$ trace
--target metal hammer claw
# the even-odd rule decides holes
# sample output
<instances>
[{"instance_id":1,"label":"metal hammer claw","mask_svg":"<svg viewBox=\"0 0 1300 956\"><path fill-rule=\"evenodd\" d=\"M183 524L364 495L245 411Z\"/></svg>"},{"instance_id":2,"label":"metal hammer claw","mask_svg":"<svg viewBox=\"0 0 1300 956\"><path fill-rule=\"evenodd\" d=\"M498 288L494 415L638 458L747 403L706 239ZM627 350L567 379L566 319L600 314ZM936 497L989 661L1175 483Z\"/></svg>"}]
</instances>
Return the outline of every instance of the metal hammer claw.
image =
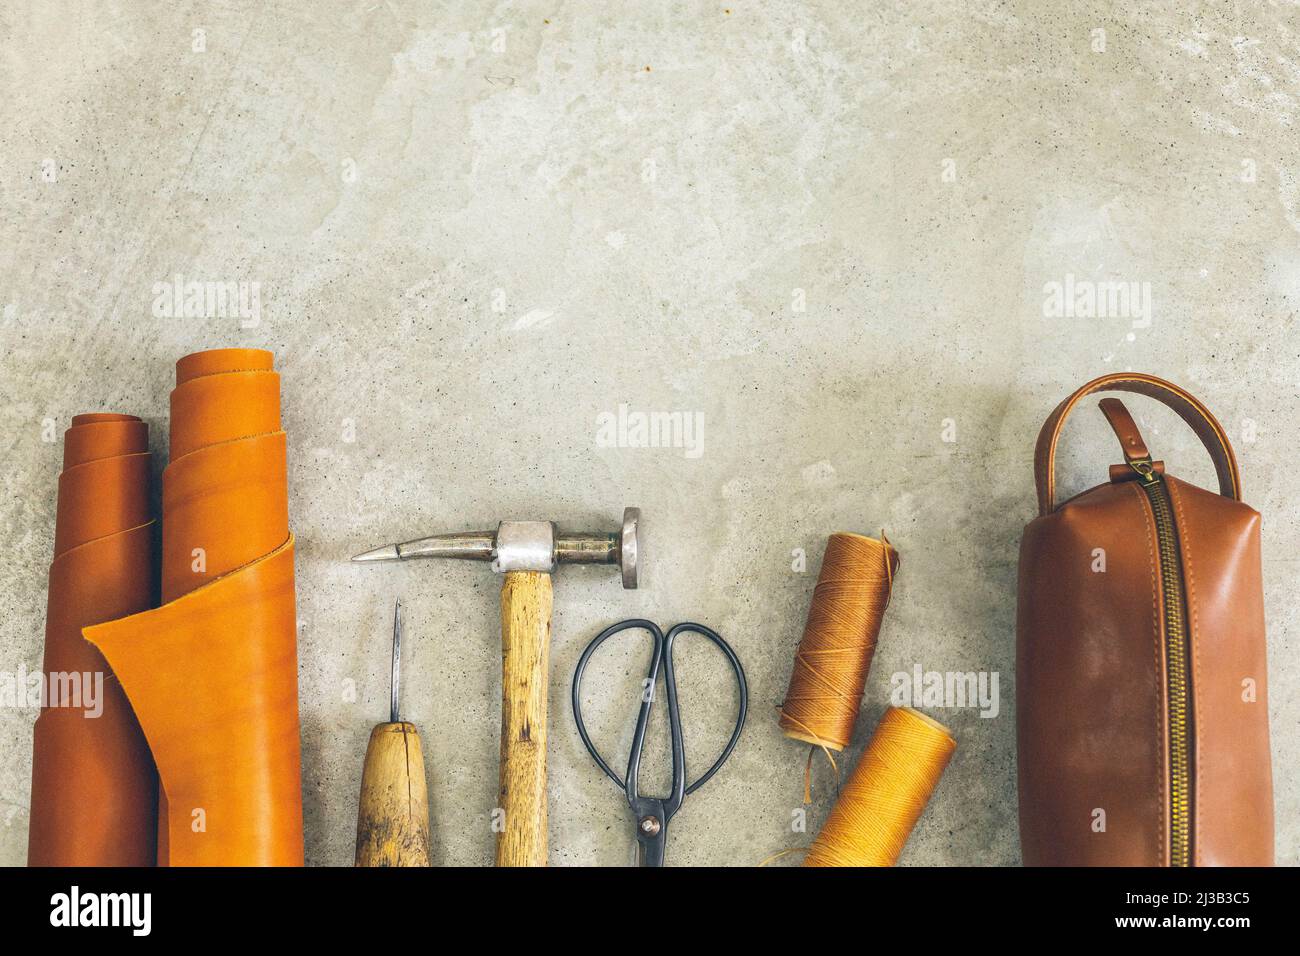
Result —
<instances>
[{"instance_id":1,"label":"metal hammer claw","mask_svg":"<svg viewBox=\"0 0 1300 956\"><path fill-rule=\"evenodd\" d=\"M560 563L618 564L624 588L637 588L639 556L639 508L625 508L621 527L618 531L565 533L548 521L501 521L495 531L442 534L378 548L354 556L356 562L387 561L434 557L490 561L493 570L504 575L501 596L503 661L499 809L505 814L497 833L496 861L498 866L543 866L547 859L546 756L546 722L552 594L550 575Z\"/></svg>"}]
</instances>

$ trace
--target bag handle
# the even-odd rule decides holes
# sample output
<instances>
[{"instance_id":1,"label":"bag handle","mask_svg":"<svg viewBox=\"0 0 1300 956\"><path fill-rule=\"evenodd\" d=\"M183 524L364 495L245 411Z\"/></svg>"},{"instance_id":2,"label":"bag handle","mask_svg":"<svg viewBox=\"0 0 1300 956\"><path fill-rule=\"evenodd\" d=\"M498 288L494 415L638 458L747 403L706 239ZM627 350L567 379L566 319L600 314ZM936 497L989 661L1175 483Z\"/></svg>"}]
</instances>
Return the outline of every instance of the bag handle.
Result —
<instances>
[{"instance_id":1,"label":"bag handle","mask_svg":"<svg viewBox=\"0 0 1300 956\"><path fill-rule=\"evenodd\" d=\"M1035 477L1040 516L1050 514L1055 508L1055 482L1054 473L1056 446L1067 416L1083 398L1098 391L1122 391L1144 395L1157 400L1174 410L1199 437L1213 461L1220 485L1220 495L1241 501L1241 480L1234 452L1224 429L1204 405L1180 387L1151 375L1140 373L1114 373L1097 378L1084 385L1057 406L1044 423L1038 437L1035 454Z\"/></svg>"}]
</instances>

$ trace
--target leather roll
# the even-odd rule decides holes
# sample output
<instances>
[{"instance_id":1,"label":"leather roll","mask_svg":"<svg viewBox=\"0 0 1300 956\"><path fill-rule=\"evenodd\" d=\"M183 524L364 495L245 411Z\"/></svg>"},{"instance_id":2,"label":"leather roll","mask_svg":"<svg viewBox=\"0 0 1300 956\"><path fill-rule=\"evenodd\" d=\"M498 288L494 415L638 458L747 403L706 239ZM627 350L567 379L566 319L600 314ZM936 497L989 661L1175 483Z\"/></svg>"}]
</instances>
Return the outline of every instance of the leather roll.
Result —
<instances>
[{"instance_id":1,"label":"leather roll","mask_svg":"<svg viewBox=\"0 0 1300 956\"><path fill-rule=\"evenodd\" d=\"M288 525L285 434L280 426L279 377L266 350L227 349L195 353L180 360L171 401L170 461L163 475L162 607L84 630L85 638L101 650L121 680L156 760L161 787L158 823L159 865L276 866L303 865L303 846L293 541Z\"/></svg>"},{"instance_id":2,"label":"leather roll","mask_svg":"<svg viewBox=\"0 0 1300 956\"><path fill-rule=\"evenodd\" d=\"M63 471L59 479L54 558L50 569L43 671L49 689L34 728L28 863L33 866L149 866L155 861L157 779L150 751L125 694L99 651L82 638L83 627L148 609L156 604L154 547L149 488L151 467L147 425L135 416L115 414L77 415L65 435Z\"/></svg>"}]
</instances>

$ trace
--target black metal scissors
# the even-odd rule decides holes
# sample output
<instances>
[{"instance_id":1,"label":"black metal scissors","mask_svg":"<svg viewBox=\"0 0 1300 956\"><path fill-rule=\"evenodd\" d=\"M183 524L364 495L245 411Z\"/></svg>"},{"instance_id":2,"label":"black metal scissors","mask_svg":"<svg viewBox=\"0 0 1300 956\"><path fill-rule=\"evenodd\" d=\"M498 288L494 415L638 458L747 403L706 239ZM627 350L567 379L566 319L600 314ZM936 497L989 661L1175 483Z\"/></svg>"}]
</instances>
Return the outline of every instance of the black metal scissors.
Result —
<instances>
[{"instance_id":1,"label":"black metal scissors","mask_svg":"<svg viewBox=\"0 0 1300 956\"><path fill-rule=\"evenodd\" d=\"M743 668L731 647L713 630L695 623L681 623L670 629L666 635L652 621L631 618L607 628L593 639L579 659L572 686L572 701L577 728L584 744L601 769L623 789L635 817L640 866L663 867L667 826L686 796L703 786L718 770L731 754L741 734L747 713L748 691ZM626 777L622 779L613 771L591 742L582 717L580 688L584 671L594 651L612 635L634 628L647 630L654 638L653 654L630 751ZM686 631L705 636L725 654L738 682L739 699L738 719L729 741L719 757L705 773L688 786L686 782L685 757L672 655L674 638ZM670 796L662 799L643 796L639 790L639 768L648 722L662 665L667 696L671 746L672 783Z\"/></svg>"}]
</instances>

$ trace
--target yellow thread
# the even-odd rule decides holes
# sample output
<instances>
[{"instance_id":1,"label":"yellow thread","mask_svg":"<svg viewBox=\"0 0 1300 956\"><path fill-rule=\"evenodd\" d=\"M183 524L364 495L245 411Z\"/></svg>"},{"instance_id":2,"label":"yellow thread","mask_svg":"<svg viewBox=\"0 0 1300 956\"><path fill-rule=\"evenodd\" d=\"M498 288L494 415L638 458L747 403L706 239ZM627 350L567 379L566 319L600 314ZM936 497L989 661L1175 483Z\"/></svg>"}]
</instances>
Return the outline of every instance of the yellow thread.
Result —
<instances>
[{"instance_id":1,"label":"yellow thread","mask_svg":"<svg viewBox=\"0 0 1300 956\"><path fill-rule=\"evenodd\" d=\"M803 866L893 866L957 746L946 727L912 708L890 708L884 713L867 748L805 858Z\"/></svg>"},{"instance_id":2,"label":"yellow thread","mask_svg":"<svg viewBox=\"0 0 1300 956\"><path fill-rule=\"evenodd\" d=\"M780 725L786 736L820 746L835 765L831 750L842 750L851 739L864 687L899 558L882 530L880 540L845 532L830 535L784 702L780 709Z\"/></svg>"}]
</instances>

